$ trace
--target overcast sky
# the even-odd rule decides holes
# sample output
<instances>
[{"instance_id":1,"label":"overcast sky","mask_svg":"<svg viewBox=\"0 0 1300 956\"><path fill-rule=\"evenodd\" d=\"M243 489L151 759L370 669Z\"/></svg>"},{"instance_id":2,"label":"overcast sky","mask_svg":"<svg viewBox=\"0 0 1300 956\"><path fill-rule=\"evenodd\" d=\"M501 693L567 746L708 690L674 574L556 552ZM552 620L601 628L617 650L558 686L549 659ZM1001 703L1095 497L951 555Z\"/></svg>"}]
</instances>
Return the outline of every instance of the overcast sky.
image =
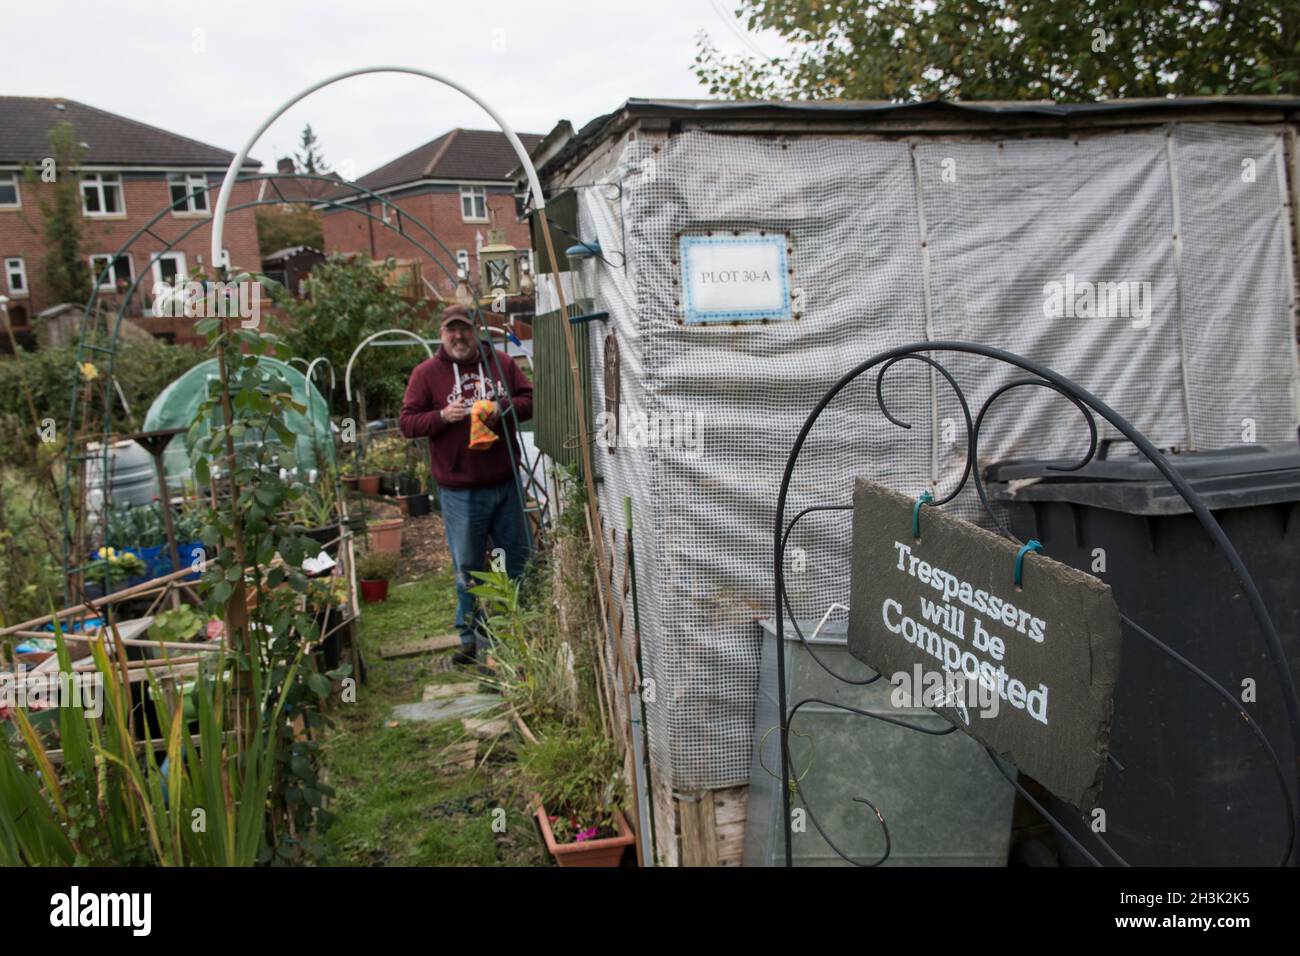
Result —
<instances>
[{"instance_id":1,"label":"overcast sky","mask_svg":"<svg viewBox=\"0 0 1300 956\"><path fill-rule=\"evenodd\" d=\"M187 2L183 0L115 0L111 3L41 0L6 4L0 86L2 95L63 96L234 151L287 98L334 72L374 65L412 66L439 73L474 90L520 132L547 133L562 118L579 126L631 97L706 97L691 68L701 29L725 52L746 51L732 0L471 0L359 0ZM293 107L262 136L250 154L268 167L295 149L304 123L311 122L327 161L341 172L358 176L453 127L492 128L492 120L471 101L447 88L413 76L379 75L340 81ZM749 41L771 56L784 49L776 35L759 35Z\"/></svg>"}]
</instances>

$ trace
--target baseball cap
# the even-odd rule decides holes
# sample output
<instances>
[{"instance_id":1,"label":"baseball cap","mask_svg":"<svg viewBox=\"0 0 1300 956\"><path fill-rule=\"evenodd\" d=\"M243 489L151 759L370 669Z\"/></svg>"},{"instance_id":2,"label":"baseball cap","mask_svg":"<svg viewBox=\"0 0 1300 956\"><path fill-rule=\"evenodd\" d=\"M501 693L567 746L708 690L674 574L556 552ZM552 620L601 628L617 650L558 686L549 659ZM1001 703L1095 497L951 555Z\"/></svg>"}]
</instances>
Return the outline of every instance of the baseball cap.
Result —
<instances>
[{"instance_id":1,"label":"baseball cap","mask_svg":"<svg viewBox=\"0 0 1300 956\"><path fill-rule=\"evenodd\" d=\"M469 325L472 329L473 323L469 317L467 309L459 305L453 305L446 308L442 314L439 329L444 329L449 325L456 322L460 322Z\"/></svg>"}]
</instances>

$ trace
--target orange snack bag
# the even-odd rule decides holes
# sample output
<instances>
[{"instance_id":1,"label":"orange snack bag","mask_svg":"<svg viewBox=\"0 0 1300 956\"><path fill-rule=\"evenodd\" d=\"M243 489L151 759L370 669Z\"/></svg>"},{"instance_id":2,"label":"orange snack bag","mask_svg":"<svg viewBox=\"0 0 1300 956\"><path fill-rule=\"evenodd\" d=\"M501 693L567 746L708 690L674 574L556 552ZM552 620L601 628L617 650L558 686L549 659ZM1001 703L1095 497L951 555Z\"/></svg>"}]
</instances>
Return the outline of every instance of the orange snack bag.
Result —
<instances>
[{"instance_id":1,"label":"orange snack bag","mask_svg":"<svg viewBox=\"0 0 1300 956\"><path fill-rule=\"evenodd\" d=\"M488 400L478 400L473 403L470 415L471 422L469 446L470 450L485 450L489 448L498 440L498 436L487 424L487 419L496 409L495 402Z\"/></svg>"}]
</instances>

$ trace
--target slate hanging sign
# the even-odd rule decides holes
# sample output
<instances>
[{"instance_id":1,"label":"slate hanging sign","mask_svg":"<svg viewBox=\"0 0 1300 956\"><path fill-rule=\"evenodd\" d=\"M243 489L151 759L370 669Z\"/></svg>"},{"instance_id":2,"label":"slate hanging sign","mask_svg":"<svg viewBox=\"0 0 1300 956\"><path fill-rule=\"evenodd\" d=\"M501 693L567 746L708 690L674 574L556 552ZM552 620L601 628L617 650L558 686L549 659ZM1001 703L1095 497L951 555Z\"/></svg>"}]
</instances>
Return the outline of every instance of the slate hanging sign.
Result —
<instances>
[{"instance_id":1,"label":"slate hanging sign","mask_svg":"<svg viewBox=\"0 0 1300 956\"><path fill-rule=\"evenodd\" d=\"M854 494L853 548L848 651L892 681L895 704L928 706L1056 794L1084 810L1093 807L1099 795L1108 747L1121 640L1119 614L1109 586L1095 577L1034 552L1023 556L1020 586L1014 583L1019 544L928 506L914 515L915 502L878 484L858 478Z\"/></svg>"}]
</instances>

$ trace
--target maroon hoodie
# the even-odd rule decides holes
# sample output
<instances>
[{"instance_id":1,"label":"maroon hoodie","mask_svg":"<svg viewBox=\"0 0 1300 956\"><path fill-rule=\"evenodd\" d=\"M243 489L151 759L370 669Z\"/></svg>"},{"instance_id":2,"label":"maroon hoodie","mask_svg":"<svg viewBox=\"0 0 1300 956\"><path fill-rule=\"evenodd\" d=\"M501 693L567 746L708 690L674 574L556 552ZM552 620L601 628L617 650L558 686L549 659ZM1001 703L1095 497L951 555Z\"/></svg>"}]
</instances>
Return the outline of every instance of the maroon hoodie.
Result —
<instances>
[{"instance_id":1,"label":"maroon hoodie","mask_svg":"<svg viewBox=\"0 0 1300 956\"><path fill-rule=\"evenodd\" d=\"M494 429L501 436L507 419L506 409L512 405L520 422L532 418L533 384L505 352L495 351L496 362L485 352L465 363L455 363L441 346L436 355L417 366L410 376L399 419L400 432L407 438L429 437L432 476L439 486L450 488L486 487L513 480L511 461L505 440L499 440L486 450L470 450L470 416L450 424L442 420L440 411L459 397L495 400L503 412ZM517 436L510 427L516 462L521 460Z\"/></svg>"}]
</instances>

